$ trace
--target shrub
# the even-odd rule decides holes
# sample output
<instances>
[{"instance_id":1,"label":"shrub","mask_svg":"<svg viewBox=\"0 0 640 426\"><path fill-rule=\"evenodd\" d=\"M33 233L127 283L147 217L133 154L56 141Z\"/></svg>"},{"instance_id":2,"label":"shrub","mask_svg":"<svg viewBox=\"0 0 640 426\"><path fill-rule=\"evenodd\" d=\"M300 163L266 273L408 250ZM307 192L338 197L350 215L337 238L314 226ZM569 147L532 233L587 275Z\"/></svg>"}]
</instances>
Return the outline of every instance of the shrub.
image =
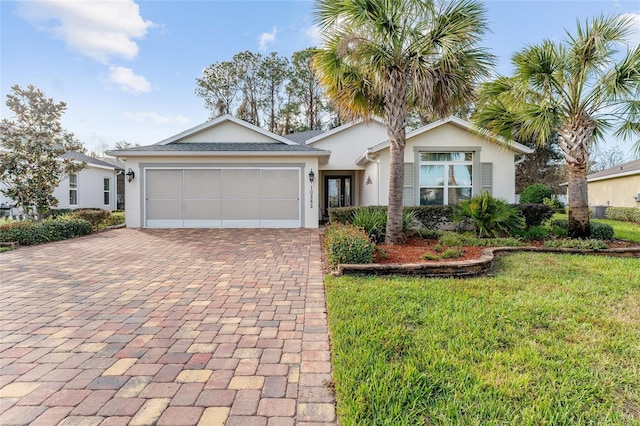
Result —
<instances>
[{"instance_id":1,"label":"shrub","mask_svg":"<svg viewBox=\"0 0 640 426\"><path fill-rule=\"evenodd\" d=\"M608 207L605 212L606 218L613 220L629 222L640 222L640 209L631 207Z\"/></svg>"},{"instance_id":2,"label":"shrub","mask_svg":"<svg viewBox=\"0 0 640 426\"><path fill-rule=\"evenodd\" d=\"M513 206L519 211L525 220L526 227L529 228L533 226L539 226L551 219L554 213L554 209L550 206L546 204L534 204L529 203L525 204L517 204Z\"/></svg>"},{"instance_id":3,"label":"shrub","mask_svg":"<svg viewBox=\"0 0 640 426\"><path fill-rule=\"evenodd\" d=\"M543 184L533 184L524 189L521 193L519 202L525 204L527 203L542 204L545 198L551 198L553 193L550 188Z\"/></svg>"},{"instance_id":4,"label":"shrub","mask_svg":"<svg viewBox=\"0 0 640 426\"><path fill-rule=\"evenodd\" d=\"M507 238L478 238L474 236L452 232L445 232L437 241L444 246L458 246L497 247L504 247L508 246L511 247L524 246L526 244L516 238L509 237Z\"/></svg>"},{"instance_id":5,"label":"shrub","mask_svg":"<svg viewBox=\"0 0 640 426\"><path fill-rule=\"evenodd\" d=\"M454 207L450 205L432 205L428 206L405 206L403 211L413 213L416 220L421 223L423 227L430 229L438 229L447 223L452 223L454 220Z\"/></svg>"},{"instance_id":6,"label":"shrub","mask_svg":"<svg viewBox=\"0 0 640 426\"><path fill-rule=\"evenodd\" d=\"M359 209L354 212L351 222L354 226L362 228L367 234L372 242L377 244L383 241L385 237L387 217L386 211L375 209Z\"/></svg>"},{"instance_id":7,"label":"shrub","mask_svg":"<svg viewBox=\"0 0 640 426\"><path fill-rule=\"evenodd\" d=\"M22 245L33 245L72 238L83 235L91 234L92 230L92 225L87 221L83 219L75 217L59 217L61 218L47 219L40 222L30 221L20 221L7 223L0 225L0 241L7 242L16 242Z\"/></svg>"},{"instance_id":8,"label":"shrub","mask_svg":"<svg viewBox=\"0 0 640 426\"><path fill-rule=\"evenodd\" d=\"M544 243L544 247L555 248L570 248L579 249L602 250L608 248L606 244L599 240L595 239L588 239L584 240L576 239L558 239L556 240L549 240Z\"/></svg>"},{"instance_id":9,"label":"shrub","mask_svg":"<svg viewBox=\"0 0 640 426\"><path fill-rule=\"evenodd\" d=\"M124 212L120 211L113 211L110 215L104 222L104 226L107 227L120 225L125 223L125 216Z\"/></svg>"},{"instance_id":10,"label":"shrub","mask_svg":"<svg viewBox=\"0 0 640 426\"><path fill-rule=\"evenodd\" d=\"M68 215L72 212L72 209L66 208L62 208L64 209L51 209L46 212L43 216L43 219L51 218L55 218Z\"/></svg>"},{"instance_id":11,"label":"shrub","mask_svg":"<svg viewBox=\"0 0 640 426\"><path fill-rule=\"evenodd\" d=\"M403 216L410 213L414 215L415 220L419 222L425 227L431 229L436 229L441 228L444 224L453 222L454 206L435 205L437 206L405 206L403 209ZM358 207L349 207L333 208L329 210L329 219L330 223L339 223L346 224L353 223L353 218L356 212L363 210L372 211L382 211L386 214L388 206L360 206Z\"/></svg>"},{"instance_id":12,"label":"shrub","mask_svg":"<svg viewBox=\"0 0 640 426\"><path fill-rule=\"evenodd\" d=\"M436 229L418 228L414 228L412 231L414 235L420 238L427 239L438 239L443 235L444 231L441 231Z\"/></svg>"},{"instance_id":13,"label":"shrub","mask_svg":"<svg viewBox=\"0 0 640 426\"><path fill-rule=\"evenodd\" d=\"M487 191L460 203L456 208L456 213L454 217L459 221L466 219L470 219L475 227L478 237L497 237L503 235L509 235L512 230L523 228L524 222L517 209L503 201L492 197Z\"/></svg>"},{"instance_id":14,"label":"shrub","mask_svg":"<svg viewBox=\"0 0 640 426\"><path fill-rule=\"evenodd\" d=\"M545 204L549 206L556 211L564 211L566 207L564 203L558 199L556 198L544 198L543 200L543 204Z\"/></svg>"},{"instance_id":15,"label":"shrub","mask_svg":"<svg viewBox=\"0 0 640 426\"><path fill-rule=\"evenodd\" d=\"M590 222L591 238L599 240L613 240L614 236L614 230L612 226L608 224L599 223L597 222Z\"/></svg>"},{"instance_id":16,"label":"shrub","mask_svg":"<svg viewBox=\"0 0 640 426\"><path fill-rule=\"evenodd\" d=\"M591 237L598 240L612 240L614 237L614 228L610 225L591 221L590 224ZM568 233L568 220L564 219L559 219L555 220L552 220L549 224L552 233L557 236L561 236L566 237Z\"/></svg>"},{"instance_id":17,"label":"shrub","mask_svg":"<svg viewBox=\"0 0 640 426\"><path fill-rule=\"evenodd\" d=\"M517 231L514 233L516 236L530 240L539 241L544 240L548 236L549 232L546 227L540 226L532 226L523 230Z\"/></svg>"},{"instance_id":18,"label":"shrub","mask_svg":"<svg viewBox=\"0 0 640 426\"><path fill-rule=\"evenodd\" d=\"M327 256L329 262L332 267L336 267L338 264L369 263L373 262L374 245L369 239L366 233L362 228L358 228L351 225L333 224L326 228L324 243Z\"/></svg>"},{"instance_id":19,"label":"shrub","mask_svg":"<svg viewBox=\"0 0 640 426\"><path fill-rule=\"evenodd\" d=\"M461 248L457 247L451 247L437 254L427 253L420 255L421 259L428 260L454 259L462 257L466 253Z\"/></svg>"},{"instance_id":20,"label":"shrub","mask_svg":"<svg viewBox=\"0 0 640 426\"><path fill-rule=\"evenodd\" d=\"M99 209L83 209L79 210L76 210L71 213L71 216L76 216L80 218L85 220L91 224L94 230L98 231L98 226L103 222L110 216L110 212L105 210Z\"/></svg>"}]
</instances>

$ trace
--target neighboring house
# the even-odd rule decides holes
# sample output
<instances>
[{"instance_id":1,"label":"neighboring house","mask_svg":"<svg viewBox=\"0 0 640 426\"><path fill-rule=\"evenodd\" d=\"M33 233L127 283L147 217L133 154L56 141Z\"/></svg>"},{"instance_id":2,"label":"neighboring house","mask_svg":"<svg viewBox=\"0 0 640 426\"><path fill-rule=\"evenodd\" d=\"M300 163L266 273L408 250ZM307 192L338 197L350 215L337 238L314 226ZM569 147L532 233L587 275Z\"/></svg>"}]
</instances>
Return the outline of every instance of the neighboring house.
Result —
<instances>
[{"instance_id":1,"label":"neighboring house","mask_svg":"<svg viewBox=\"0 0 640 426\"><path fill-rule=\"evenodd\" d=\"M72 158L75 162L86 162L86 167L76 174L64 177L58 184L53 194L59 202L55 209L98 208L112 211L118 208L118 198L124 199L124 194L119 197L117 179L122 179L123 169L112 159L113 164L76 152L67 152L59 158ZM9 206L13 205L13 201L0 192L0 203ZM22 215L22 209L15 209L10 214L15 215ZM0 182L0 189L8 188L6 182Z\"/></svg>"},{"instance_id":2,"label":"neighboring house","mask_svg":"<svg viewBox=\"0 0 640 426\"><path fill-rule=\"evenodd\" d=\"M386 132L380 120L346 124L324 133L313 131L280 136L226 114L153 145L107 152L123 162L132 181L126 184L127 227L316 227L331 207L358 205L383 205L387 203L389 179L389 152ZM478 134L470 123L454 117L449 117L408 133L405 155L405 204L452 204L485 191L513 203L515 195L515 157L533 150L516 143L509 145L499 138Z\"/></svg>"},{"instance_id":3,"label":"neighboring house","mask_svg":"<svg viewBox=\"0 0 640 426\"><path fill-rule=\"evenodd\" d=\"M122 167L76 152L67 152L60 158L69 158L79 162L85 162L87 166L76 174L63 178L58 185L54 192L54 196L58 199L57 209L98 208L112 211L117 208L118 193L117 186L118 175L123 173Z\"/></svg>"},{"instance_id":4,"label":"neighboring house","mask_svg":"<svg viewBox=\"0 0 640 426\"><path fill-rule=\"evenodd\" d=\"M640 208L640 159L626 163L598 172L590 174L587 177L589 199L590 205L597 206L632 207Z\"/></svg>"}]
</instances>

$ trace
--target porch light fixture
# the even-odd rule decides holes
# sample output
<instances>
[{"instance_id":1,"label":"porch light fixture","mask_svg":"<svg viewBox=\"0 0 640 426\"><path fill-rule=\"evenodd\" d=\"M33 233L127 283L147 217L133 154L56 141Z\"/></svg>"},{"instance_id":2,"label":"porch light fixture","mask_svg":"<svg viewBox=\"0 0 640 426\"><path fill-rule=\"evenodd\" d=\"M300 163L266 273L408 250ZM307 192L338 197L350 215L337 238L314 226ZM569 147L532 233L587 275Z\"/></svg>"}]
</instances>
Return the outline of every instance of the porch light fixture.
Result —
<instances>
[{"instance_id":1,"label":"porch light fixture","mask_svg":"<svg viewBox=\"0 0 640 426\"><path fill-rule=\"evenodd\" d=\"M308 175L309 176L309 180L312 184L314 181L315 175L313 171L314 170L311 170Z\"/></svg>"},{"instance_id":2,"label":"porch light fixture","mask_svg":"<svg viewBox=\"0 0 640 426\"><path fill-rule=\"evenodd\" d=\"M135 173L130 167L125 175L127 176L127 180L128 182L132 182L132 181L135 177Z\"/></svg>"}]
</instances>

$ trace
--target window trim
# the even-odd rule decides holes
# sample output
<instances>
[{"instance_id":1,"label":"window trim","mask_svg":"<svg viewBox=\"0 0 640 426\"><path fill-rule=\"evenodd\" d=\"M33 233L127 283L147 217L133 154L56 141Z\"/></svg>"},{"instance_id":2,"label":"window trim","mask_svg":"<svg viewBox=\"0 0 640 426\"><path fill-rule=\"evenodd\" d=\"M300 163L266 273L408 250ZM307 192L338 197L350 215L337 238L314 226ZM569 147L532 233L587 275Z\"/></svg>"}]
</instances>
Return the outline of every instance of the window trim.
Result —
<instances>
[{"instance_id":1,"label":"window trim","mask_svg":"<svg viewBox=\"0 0 640 426\"><path fill-rule=\"evenodd\" d=\"M111 204L111 178L109 177L103 177L103 205L108 206L112 205ZM107 189L105 189L105 183L107 183ZM104 203L106 199L108 202Z\"/></svg>"},{"instance_id":2,"label":"window trim","mask_svg":"<svg viewBox=\"0 0 640 426\"><path fill-rule=\"evenodd\" d=\"M414 156L414 196L415 204L420 206L420 167L421 163L420 158L421 153L471 152L473 154L471 163L472 167L472 176L471 195L472 197L479 194L481 190L481 163L480 161L481 147L477 146L413 146ZM457 162L448 162L452 164Z\"/></svg>"},{"instance_id":3,"label":"window trim","mask_svg":"<svg viewBox=\"0 0 640 426\"><path fill-rule=\"evenodd\" d=\"M69 205L72 206L78 206L79 202L79 194L78 190L79 184L79 174L77 173L73 173L75 174L70 174L68 179L69 183ZM74 191L75 193L75 203L72 203L72 199L71 195ZM73 177L75 177L75 182L71 182Z\"/></svg>"}]
</instances>

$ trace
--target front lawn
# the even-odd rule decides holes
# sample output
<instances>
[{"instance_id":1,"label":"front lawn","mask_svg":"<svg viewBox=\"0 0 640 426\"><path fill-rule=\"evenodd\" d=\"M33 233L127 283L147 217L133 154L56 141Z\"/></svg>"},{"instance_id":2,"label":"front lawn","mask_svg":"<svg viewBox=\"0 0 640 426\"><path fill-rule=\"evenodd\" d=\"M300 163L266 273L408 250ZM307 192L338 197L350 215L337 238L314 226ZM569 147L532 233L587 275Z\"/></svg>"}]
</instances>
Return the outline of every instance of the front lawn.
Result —
<instances>
[{"instance_id":1,"label":"front lawn","mask_svg":"<svg viewBox=\"0 0 640 426\"><path fill-rule=\"evenodd\" d=\"M638 259L548 254L519 253L498 259L496 276L462 280L359 277L326 277L334 373L340 425L425 425L444 424L467 425L513 425L640 424L640 269Z\"/></svg>"}]
</instances>

